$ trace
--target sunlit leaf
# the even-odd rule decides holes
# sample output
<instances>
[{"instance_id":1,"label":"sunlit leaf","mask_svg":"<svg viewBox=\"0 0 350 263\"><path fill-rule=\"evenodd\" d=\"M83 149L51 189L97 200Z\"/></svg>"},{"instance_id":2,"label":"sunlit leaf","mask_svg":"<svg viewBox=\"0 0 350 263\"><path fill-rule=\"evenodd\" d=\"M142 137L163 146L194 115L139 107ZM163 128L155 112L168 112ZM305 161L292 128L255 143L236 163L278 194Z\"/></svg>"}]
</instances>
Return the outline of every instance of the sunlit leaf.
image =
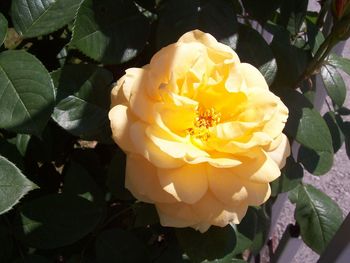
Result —
<instances>
[{"instance_id":1,"label":"sunlit leaf","mask_svg":"<svg viewBox=\"0 0 350 263\"><path fill-rule=\"evenodd\" d=\"M13 0L11 9L12 19L17 32L21 34L25 37L34 37L50 33L64 26L73 19L82 0Z\"/></svg>"},{"instance_id":2,"label":"sunlit leaf","mask_svg":"<svg viewBox=\"0 0 350 263\"><path fill-rule=\"evenodd\" d=\"M4 213L11 209L15 204L17 204L20 199L31 190L36 188L35 184L28 180L16 166L5 158L0 155L0 214Z\"/></svg>"},{"instance_id":3,"label":"sunlit leaf","mask_svg":"<svg viewBox=\"0 0 350 263\"><path fill-rule=\"evenodd\" d=\"M52 112L54 104L54 89L52 81L48 72L38 59L26 52L22 51L5 51L0 54L0 127L21 133L35 134L39 136L46 125Z\"/></svg>"}]
</instances>

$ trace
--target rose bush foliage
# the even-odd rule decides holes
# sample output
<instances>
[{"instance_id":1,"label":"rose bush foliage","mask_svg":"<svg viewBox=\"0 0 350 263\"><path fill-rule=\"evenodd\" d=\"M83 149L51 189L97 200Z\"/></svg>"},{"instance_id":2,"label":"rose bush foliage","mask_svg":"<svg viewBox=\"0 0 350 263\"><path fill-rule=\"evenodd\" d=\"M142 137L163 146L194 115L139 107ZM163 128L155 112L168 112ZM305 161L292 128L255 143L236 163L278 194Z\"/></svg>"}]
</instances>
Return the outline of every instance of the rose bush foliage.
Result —
<instances>
[{"instance_id":1,"label":"rose bush foliage","mask_svg":"<svg viewBox=\"0 0 350 263\"><path fill-rule=\"evenodd\" d=\"M343 213L335 202L313 186L302 182L305 170L316 176L326 174L332 167L334 154L343 146L349 150L349 109L345 107L346 89L342 73L350 74L350 60L332 52L332 48L350 35L349 0L318 1L319 12L309 12L307 0L132 0L1 0L0 8L0 262L240 262L259 258L260 251L270 237L270 224L275 221L273 208L281 193L287 193L296 207L294 217L302 239L311 249L322 255L343 220ZM323 85L326 89L328 110L322 117L318 110L321 101L315 101Z\"/></svg>"},{"instance_id":2,"label":"rose bush foliage","mask_svg":"<svg viewBox=\"0 0 350 263\"><path fill-rule=\"evenodd\" d=\"M190 226L203 232L213 225L224 227L230 223L238 224L246 213L248 206L259 206L269 198L271 192L269 183L280 176L280 169L284 166L290 151L288 139L282 132L288 117L288 109L277 96L271 93L264 78L256 68L246 63L241 63L237 55L231 48L216 41L214 37L198 30L185 33L176 43L164 48L154 55L150 63L142 68L129 68L112 90L111 107L109 114L114 139L127 154L126 175L126 186L138 200L155 204L160 217L161 224L165 226L182 227Z\"/></svg>"}]
</instances>

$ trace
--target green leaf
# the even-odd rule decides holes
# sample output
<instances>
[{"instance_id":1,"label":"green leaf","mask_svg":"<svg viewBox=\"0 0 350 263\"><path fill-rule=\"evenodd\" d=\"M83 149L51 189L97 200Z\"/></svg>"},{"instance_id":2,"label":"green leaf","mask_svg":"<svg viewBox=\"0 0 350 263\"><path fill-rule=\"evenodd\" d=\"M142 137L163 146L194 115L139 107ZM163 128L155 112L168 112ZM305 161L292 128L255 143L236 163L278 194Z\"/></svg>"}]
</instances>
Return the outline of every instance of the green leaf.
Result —
<instances>
[{"instance_id":1,"label":"green leaf","mask_svg":"<svg viewBox=\"0 0 350 263\"><path fill-rule=\"evenodd\" d=\"M16 205L21 198L31 190L35 189L37 187L32 182L27 179L15 165L2 156L0 156L0 214L4 213L11 209L15 205Z\"/></svg>"},{"instance_id":2,"label":"green leaf","mask_svg":"<svg viewBox=\"0 0 350 263\"><path fill-rule=\"evenodd\" d=\"M113 76L109 71L94 65L79 64L66 66L62 70L56 71L52 74L57 90L57 104L51 117L63 128L72 134L86 140L97 140L103 142L110 142L111 133L108 115L110 104L110 93Z\"/></svg>"},{"instance_id":3,"label":"green leaf","mask_svg":"<svg viewBox=\"0 0 350 263\"><path fill-rule=\"evenodd\" d=\"M84 167L77 163L74 162L67 166L68 168L64 172L65 179L64 184L63 193L67 194L76 195L81 197L102 207L103 207L104 203L104 197L102 192L96 184L92 177L90 176L88 172Z\"/></svg>"},{"instance_id":4,"label":"green leaf","mask_svg":"<svg viewBox=\"0 0 350 263\"><path fill-rule=\"evenodd\" d=\"M318 152L322 152L327 151L325 152L333 153L332 140L330 132L326 123L319 113L315 110L306 108L302 108L302 116L300 120L296 136L296 140L302 145L310 149L312 149Z\"/></svg>"},{"instance_id":5,"label":"green leaf","mask_svg":"<svg viewBox=\"0 0 350 263\"><path fill-rule=\"evenodd\" d=\"M249 248L252 252L252 253L257 254L261 249L265 243L268 234L268 230L270 222L268 217L263 208L264 207L255 208L257 207L249 207L245 216L241 222L237 227L238 232L242 235L241 239L245 238L246 245L250 239L251 244Z\"/></svg>"},{"instance_id":6,"label":"green leaf","mask_svg":"<svg viewBox=\"0 0 350 263\"><path fill-rule=\"evenodd\" d=\"M153 204L141 203L141 202L133 205L133 209L135 214L135 221L134 226L137 227L144 227L158 223L159 223L159 217L156 209L154 205Z\"/></svg>"},{"instance_id":7,"label":"green leaf","mask_svg":"<svg viewBox=\"0 0 350 263\"><path fill-rule=\"evenodd\" d=\"M6 140L0 137L0 155L4 157L14 164L20 169L23 169L24 165L23 157L22 156L14 144L14 143L11 142L11 140Z\"/></svg>"},{"instance_id":8,"label":"green leaf","mask_svg":"<svg viewBox=\"0 0 350 263\"><path fill-rule=\"evenodd\" d=\"M230 38L237 32L237 25L236 16L233 3L229 1L207 0L194 0L190 1L186 0L171 0L167 1L162 1L159 8L159 23L157 29L157 46L160 48L166 45L176 42L181 35L191 30L198 29L211 34L220 41L225 43L230 42Z\"/></svg>"},{"instance_id":9,"label":"green leaf","mask_svg":"<svg viewBox=\"0 0 350 263\"><path fill-rule=\"evenodd\" d=\"M52 112L54 104L54 90L52 81L48 72L38 59L26 52L22 51L5 51L0 54L0 127L20 133L27 133L39 136L46 125Z\"/></svg>"},{"instance_id":10,"label":"green leaf","mask_svg":"<svg viewBox=\"0 0 350 263\"><path fill-rule=\"evenodd\" d=\"M12 18L16 31L27 38L41 36L53 32L67 24L73 19L82 0L54 0L56 1L48 0L12 0L11 12Z\"/></svg>"},{"instance_id":11,"label":"green leaf","mask_svg":"<svg viewBox=\"0 0 350 263\"><path fill-rule=\"evenodd\" d=\"M123 63L135 57L144 47L147 41L150 29L150 25L146 17L142 15L132 1L114 0L101 0L97 1L89 0L84 0L78 11L73 31L71 45L77 48L88 56L98 61L109 64L114 64Z\"/></svg>"},{"instance_id":12,"label":"green leaf","mask_svg":"<svg viewBox=\"0 0 350 263\"><path fill-rule=\"evenodd\" d=\"M322 192L310 185L304 185L299 187L298 196L296 204L295 217L297 222L300 226L301 234L303 241L313 250L318 253L322 253L342 223L342 211L332 199Z\"/></svg>"},{"instance_id":13,"label":"green leaf","mask_svg":"<svg viewBox=\"0 0 350 263\"><path fill-rule=\"evenodd\" d=\"M125 188L125 170L126 158L124 153L120 150L118 150L116 154L113 157L110 163L107 176L106 185L109 190L113 195L115 197L118 199L123 200L133 200L134 198L130 192Z\"/></svg>"},{"instance_id":14,"label":"green leaf","mask_svg":"<svg viewBox=\"0 0 350 263\"><path fill-rule=\"evenodd\" d=\"M346 96L346 87L343 78L335 67L327 65L323 65L321 69L321 74L323 81L324 84L328 94L332 100L338 107L342 107L344 103Z\"/></svg>"},{"instance_id":15,"label":"green leaf","mask_svg":"<svg viewBox=\"0 0 350 263\"><path fill-rule=\"evenodd\" d=\"M236 245L236 237L235 232L231 225L222 228L213 226L205 233L201 233L191 228L180 228L176 229L176 235L181 246L186 254L190 257L191 261L196 262L201 262L204 260L211 260L220 259L231 253L234 249Z\"/></svg>"},{"instance_id":16,"label":"green leaf","mask_svg":"<svg viewBox=\"0 0 350 263\"><path fill-rule=\"evenodd\" d=\"M110 229L100 234L97 238L95 246L97 262L111 263L116 262L130 263L139 262L150 262L146 247L138 238L129 231L129 232L119 229Z\"/></svg>"},{"instance_id":17,"label":"green leaf","mask_svg":"<svg viewBox=\"0 0 350 263\"><path fill-rule=\"evenodd\" d=\"M42 256L38 255L28 255L24 257L22 257L20 258L13 262L16 263L52 263L52 261Z\"/></svg>"},{"instance_id":18,"label":"green leaf","mask_svg":"<svg viewBox=\"0 0 350 263\"><path fill-rule=\"evenodd\" d=\"M268 84L271 85L274 80L277 70L277 64L272 52L269 46L261 35L255 30L249 27L244 25L240 25L238 31L238 38L237 42L235 46L230 45L236 51L239 56L241 61L249 63L257 67L264 76ZM264 50L264 52L256 52L256 50Z\"/></svg>"},{"instance_id":19,"label":"green leaf","mask_svg":"<svg viewBox=\"0 0 350 263\"><path fill-rule=\"evenodd\" d=\"M333 147L331 134L327 125L325 121L318 112L312 109L303 108L302 113L295 138L302 146L299 151L298 157L298 161L303 163L304 167L311 173L315 175L321 175L326 173L332 167L333 159Z\"/></svg>"},{"instance_id":20,"label":"green leaf","mask_svg":"<svg viewBox=\"0 0 350 263\"><path fill-rule=\"evenodd\" d=\"M342 121L341 116L337 115L336 116L334 112L327 112L323 117L330 131L332 137L332 141L333 149L334 153L335 153L339 150L343 143L345 138L344 139L344 135L338 123L340 122L341 123Z\"/></svg>"},{"instance_id":21,"label":"green leaf","mask_svg":"<svg viewBox=\"0 0 350 263\"><path fill-rule=\"evenodd\" d=\"M327 60L327 64L328 63L336 68L338 68L345 72L346 73L350 75L350 59L341 57L333 53L331 54L330 54Z\"/></svg>"},{"instance_id":22,"label":"green leaf","mask_svg":"<svg viewBox=\"0 0 350 263\"><path fill-rule=\"evenodd\" d=\"M309 61L310 57L309 53L302 49L291 45L290 40L289 32L285 29L277 25L271 23L267 26L270 31L274 31L274 37L271 43L271 47L275 58L276 58L278 71L274 83L275 89L280 89L285 87L289 87L294 88L294 87L300 76L304 71Z\"/></svg>"},{"instance_id":23,"label":"green leaf","mask_svg":"<svg viewBox=\"0 0 350 263\"><path fill-rule=\"evenodd\" d=\"M281 14L279 18L280 18L279 23L288 29L292 34L296 35L299 31L302 24L305 18L307 10L308 2L308 0L283 0L280 9Z\"/></svg>"},{"instance_id":24,"label":"green leaf","mask_svg":"<svg viewBox=\"0 0 350 263\"><path fill-rule=\"evenodd\" d=\"M7 226L0 224L0 248L1 246L0 253L0 257L3 262L11 262L11 260L10 260L13 254L14 250L14 244L12 234L10 231L11 231L8 226Z\"/></svg>"},{"instance_id":25,"label":"green leaf","mask_svg":"<svg viewBox=\"0 0 350 263\"><path fill-rule=\"evenodd\" d=\"M298 153L298 161L302 163L305 169L309 172L314 175L323 175L327 173L332 167L333 163L333 152L325 151L315 151L311 149L309 149L303 146L301 146Z\"/></svg>"},{"instance_id":26,"label":"green leaf","mask_svg":"<svg viewBox=\"0 0 350 263\"><path fill-rule=\"evenodd\" d=\"M16 139L16 146L18 150L21 154L23 156L25 156L29 142L31 138L31 136L30 135L22 134L17 134Z\"/></svg>"},{"instance_id":27,"label":"green leaf","mask_svg":"<svg viewBox=\"0 0 350 263\"><path fill-rule=\"evenodd\" d=\"M265 21L269 19L280 5L282 1L283 0L263 0L265 1L257 0L243 0L242 3L245 9L245 12L249 14L249 16L254 18L260 22L264 23Z\"/></svg>"},{"instance_id":28,"label":"green leaf","mask_svg":"<svg viewBox=\"0 0 350 263\"><path fill-rule=\"evenodd\" d=\"M294 161L293 157L289 157L287 160L286 164L282 170L281 172L281 176L270 184L271 186L271 195L276 197L278 193L282 193L287 192L293 189L298 186L301 182L301 180L303 177L303 170L302 166Z\"/></svg>"},{"instance_id":29,"label":"green leaf","mask_svg":"<svg viewBox=\"0 0 350 263\"><path fill-rule=\"evenodd\" d=\"M43 249L51 249L71 244L82 238L92 231L96 227L104 213L104 209L81 197L65 194L52 194L24 203L19 210L19 215L14 226L17 237L23 241L27 246Z\"/></svg>"},{"instance_id":30,"label":"green leaf","mask_svg":"<svg viewBox=\"0 0 350 263\"><path fill-rule=\"evenodd\" d=\"M7 34L8 24L7 19L2 15L4 14L0 13L0 46L2 45L5 39Z\"/></svg>"}]
</instances>

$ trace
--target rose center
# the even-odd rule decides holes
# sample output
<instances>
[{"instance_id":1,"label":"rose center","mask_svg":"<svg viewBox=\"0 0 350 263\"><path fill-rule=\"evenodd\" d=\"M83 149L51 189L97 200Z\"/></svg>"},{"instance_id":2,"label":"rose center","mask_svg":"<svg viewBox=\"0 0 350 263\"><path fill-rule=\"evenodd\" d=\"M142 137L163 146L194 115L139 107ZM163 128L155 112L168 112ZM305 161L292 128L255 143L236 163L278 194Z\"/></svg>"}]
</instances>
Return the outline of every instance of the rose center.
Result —
<instances>
[{"instance_id":1,"label":"rose center","mask_svg":"<svg viewBox=\"0 0 350 263\"><path fill-rule=\"evenodd\" d=\"M190 135L196 137L194 138L200 139L205 141L209 139L210 135L210 133L209 128L214 126L218 124L219 123L221 118L221 114L220 112L216 112L214 108L212 108L206 109L200 106L199 106L196 112L196 117L194 121L193 127L189 128L187 131Z\"/></svg>"}]
</instances>

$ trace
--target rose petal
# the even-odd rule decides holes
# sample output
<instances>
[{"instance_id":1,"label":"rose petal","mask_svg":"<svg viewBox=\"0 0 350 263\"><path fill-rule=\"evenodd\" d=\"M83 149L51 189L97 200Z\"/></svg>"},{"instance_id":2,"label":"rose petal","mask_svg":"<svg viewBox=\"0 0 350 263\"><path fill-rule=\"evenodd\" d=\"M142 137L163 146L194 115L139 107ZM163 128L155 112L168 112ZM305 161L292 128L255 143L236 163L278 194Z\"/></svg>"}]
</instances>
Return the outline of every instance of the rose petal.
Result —
<instances>
[{"instance_id":1,"label":"rose petal","mask_svg":"<svg viewBox=\"0 0 350 263\"><path fill-rule=\"evenodd\" d=\"M219 200L228 205L237 204L243 204L253 206L257 206L262 204L269 198L270 194L270 187L268 183L257 183L246 180L232 173L232 171L228 169L218 169L214 167L208 167L208 173L209 187L211 191Z\"/></svg>"},{"instance_id":2,"label":"rose petal","mask_svg":"<svg viewBox=\"0 0 350 263\"><path fill-rule=\"evenodd\" d=\"M200 219L201 223L205 223L210 222L210 224L218 226L223 227L230 223L239 224L242 219L246 213L248 207L246 204L242 205L233 205L229 206L225 205L219 201L209 192L208 192L200 201L193 205L193 209Z\"/></svg>"},{"instance_id":3,"label":"rose petal","mask_svg":"<svg viewBox=\"0 0 350 263\"><path fill-rule=\"evenodd\" d=\"M271 159L275 161L275 162L279 167L280 169L284 167L287 158L291 153L290 145L288 139L286 135L282 134L282 138L281 142L277 148L272 151L267 152L267 153Z\"/></svg>"},{"instance_id":4,"label":"rose petal","mask_svg":"<svg viewBox=\"0 0 350 263\"><path fill-rule=\"evenodd\" d=\"M268 156L263 150L252 150L245 153L250 154L252 158L241 158L242 163L241 165L231 168L232 173L247 180L250 180L254 182L261 183L266 183L270 182L274 180L280 176L280 170L278 166L273 159Z\"/></svg>"},{"instance_id":5,"label":"rose petal","mask_svg":"<svg viewBox=\"0 0 350 263\"><path fill-rule=\"evenodd\" d=\"M155 203L154 202L172 203L176 202L176 199L161 188L157 175L157 169L143 157L138 155L129 154L127 157L125 185L136 198L145 202Z\"/></svg>"},{"instance_id":6,"label":"rose petal","mask_svg":"<svg viewBox=\"0 0 350 263\"><path fill-rule=\"evenodd\" d=\"M179 167L185 164L183 160L178 159L174 158L160 150L146 135L146 130L148 126L144 123L138 121L130 126L130 137L132 142L135 147L136 153L137 153L143 156L155 166L162 168L174 168Z\"/></svg>"},{"instance_id":7,"label":"rose petal","mask_svg":"<svg viewBox=\"0 0 350 263\"><path fill-rule=\"evenodd\" d=\"M265 79L258 69L251 65L247 63L241 63L239 66L240 72L243 77L244 75L245 82L247 87L250 88L258 88L267 89L268 91L268 86Z\"/></svg>"},{"instance_id":8,"label":"rose petal","mask_svg":"<svg viewBox=\"0 0 350 263\"><path fill-rule=\"evenodd\" d=\"M188 204L192 204L198 201L206 192L208 188L208 181L207 177L206 164L199 164L195 165L185 165L179 168L173 169L158 169L158 175L161 187L166 191L172 195L178 200Z\"/></svg>"},{"instance_id":9,"label":"rose petal","mask_svg":"<svg viewBox=\"0 0 350 263\"><path fill-rule=\"evenodd\" d=\"M146 90L149 85L148 70L140 68L131 68L127 70L126 69L126 73L124 77L124 81L122 86L124 93L125 97L129 103L130 108L134 114L144 121L152 124L153 118L153 105L157 102L150 98L147 94Z\"/></svg>"},{"instance_id":10,"label":"rose petal","mask_svg":"<svg viewBox=\"0 0 350 263\"><path fill-rule=\"evenodd\" d=\"M180 227L188 227L193 225L198 224L199 220L198 216L195 214L191 206L187 204L180 202L176 202L178 203L169 204L161 203L157 203L156 206L160 220L161 226Z\"/></svg>"},{"instance_id":11,"label":"rose petal","mask_svg":"<svg viewBox=\"0 0 350 263\"><path fill-rule=\"evenodd\" d=\"M109 117L111 125L112 132L112 136L114 140L119 146L123 151L130 152L135 152L135 148L131 140L130 135L130 127L136 120L135 116L131 113L127 106L121 105L117 105L111 109L109 113Z\"/></svg>"}]
</instances>

